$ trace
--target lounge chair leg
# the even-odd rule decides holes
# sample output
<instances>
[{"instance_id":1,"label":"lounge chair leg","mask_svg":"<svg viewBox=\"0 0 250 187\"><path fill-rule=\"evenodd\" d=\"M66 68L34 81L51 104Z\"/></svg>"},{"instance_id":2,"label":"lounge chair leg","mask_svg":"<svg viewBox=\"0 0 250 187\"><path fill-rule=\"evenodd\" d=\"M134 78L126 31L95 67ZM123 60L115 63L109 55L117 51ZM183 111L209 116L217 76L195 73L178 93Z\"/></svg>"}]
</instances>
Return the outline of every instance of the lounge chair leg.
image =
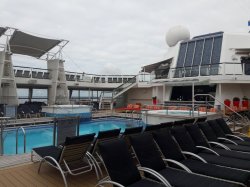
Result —
<instances>
[{"instance_id":1,"label":"lounge chair leg","mask_svg":"<svg viewBox=\"0 0 250 187\"><path fill-rule=\"evenodd\" d=\"M38 173L40 173L42 163L44 162L44 159L42 159L39 164Z\"/></svg>"},{"instance_id":2,"label":"lounge chair leg","mask_svg":"<svg viewBox=\"0 0 250 187\"><path fill-rule=\"evenodd\" d=\"M99 178L103 177L103 174L101 169L97 161L94 156L90 153L87 155L91 158L92 158L93 161L98 169L100 174Z\"/></svg>"},{"instance_id":3,"label":"lounge chair leg","mask_svg":"<svg viewBox=\"0 0 250 187\"><path fill-rule=\"evenodd\" d=\"M99 167L97 170L97 167L95 161L93 159L91 154L89 153L90 154L86 153L86 156L90 158L85 158L89 160L90 164L92 164L94 168L97 178L97 180L100 180L99 172L98 169L100 169ZM100 172L101 174L101 171Z\"/></svg>"},{"instance_id":4,"label":"lounge chair leg","mask_svg":"<svg viewBox=\"0 0 250 187\"><path fill-rule=\"evenodd\" d=\"M33 151L31 151L31 160L33 163Z\"/></svg>"},{"instance_id":5,"label":"lounge chair leg","mask_svg":"<svg viewBox=\"0 0 250 187\"><path fill-rule=\"evenodd\" d=\"M50 160L55 163L55 164L57 167L57 168L60 172L64 182L65 187L69 187L68 186L65 175L62 169L59 164L53 157L47 156L45 157L41 160L39 167L38 172L39 173L41 166L42 162L44 162L46 160Z\"/></svg>"}]
</instances>

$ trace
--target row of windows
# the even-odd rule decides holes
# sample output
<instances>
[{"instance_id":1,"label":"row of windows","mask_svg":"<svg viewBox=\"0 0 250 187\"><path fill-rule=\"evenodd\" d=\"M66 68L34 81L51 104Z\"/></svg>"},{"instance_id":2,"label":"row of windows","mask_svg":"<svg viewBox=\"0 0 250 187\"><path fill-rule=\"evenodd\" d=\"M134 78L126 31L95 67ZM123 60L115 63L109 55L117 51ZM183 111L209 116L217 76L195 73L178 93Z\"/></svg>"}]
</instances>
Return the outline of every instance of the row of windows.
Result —
<instances>
[{"instance_id":1,"label":"row of windows","mask_svg":"<svg viewBox=\"0 0 250 187\"><path fill-rule=\"evenodd\" d=\"M221 50L223 35L223 33L215 33L214 35L212 34L202 37L192 39L187 42L183 42L181 43L178 57L177 62L176 68L179 69L185 68L185 69L189 68L191 72L193 68L195 73L191 73L190 72L189 76L198 76L197 71L197 67L201 65L202 66L211 65L213 66L213 70L212 74L218 74L220 59ZM175 74L175 77L179 77L179 73L178 70Z\"/></svg>"}]
</instances>

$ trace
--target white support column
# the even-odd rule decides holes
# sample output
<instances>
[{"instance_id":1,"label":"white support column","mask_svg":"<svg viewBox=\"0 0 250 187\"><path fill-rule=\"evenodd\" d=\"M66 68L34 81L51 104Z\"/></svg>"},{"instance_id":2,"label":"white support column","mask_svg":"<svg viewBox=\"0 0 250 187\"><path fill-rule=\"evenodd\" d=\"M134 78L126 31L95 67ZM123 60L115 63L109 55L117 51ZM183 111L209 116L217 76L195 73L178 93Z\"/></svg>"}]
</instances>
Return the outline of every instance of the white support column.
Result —
<instances>
[{"instance_id":1,"label":"white support column","mask_svg":"<svg viewBox=\"0 0 250 187\"><path fill-rule=\"evenodd\" d=\"M219 101L223 101L224 98L222 98L222 83L218 83L216 87L216 88L215 99L216 97ZM221 105L216 99L215 101L215 106L216 106L220 105L221 108L222 106Z\"/></svg>"},{"instance_id":2,"label":"white support column","mask_svg":"<svg viewBox=\"0 0 250 187\"><path fill-rule=\"evenodd\" d=\"M68 88L66 82L66 77L64 69L64 61L59 59L52 59L54 60L49 60L47 61L47 65L50 75L52 82L52 84L50 88L49 86L48 97L48 103L49 105L60 104L69 104L69 97Z\"/></svg>"},{"instance_id":3,"label":"white support column","mask_svg":"<svg viewBox=\"0 0 250 187\"><path fill-rule=\"evenodd\" d=\"M3 50L5 51L0 51L0 88L1 86L0 93L0 103L9 105L16 106L18 105L18 101L16 84L15 77L14 73L12 59L11 54L9 51Z\"/></svg>"},{"instance_id":4,"label":"white support column","mask_svg":"<svg viewBox=\"0 0 250 187\"><path fill-rule=\"evenodd\" d=\"M0 86L2 81L3 75L4 65L5 53L6 52L2 51L0 53Z\"/></svg>"}]
</instances>

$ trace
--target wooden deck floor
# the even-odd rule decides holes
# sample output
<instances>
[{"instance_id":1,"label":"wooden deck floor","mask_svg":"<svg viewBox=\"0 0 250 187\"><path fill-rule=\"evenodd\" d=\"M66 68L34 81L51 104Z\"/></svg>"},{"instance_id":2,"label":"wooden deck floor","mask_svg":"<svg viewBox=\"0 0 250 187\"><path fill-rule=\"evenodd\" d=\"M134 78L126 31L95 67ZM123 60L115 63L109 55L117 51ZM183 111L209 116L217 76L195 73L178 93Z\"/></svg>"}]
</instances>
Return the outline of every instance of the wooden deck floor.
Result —
<instances>
[{"instance_id":1,"label":"wooden deck floor","mask_svg":"<svg viewBox=\"0 0 250 187\"><path fill-rule=\"evenodd\" d=\"M27 164L20 166L0 170L0 186L3 187L42 187L46 186L51 187L63 187L64 185L62 178L57 170L45 164L43 166L39 174L38 174L37 170L39 164L37 163L30 163L32 164ZM68 175L67 178L68 183L69 187L93 187L97 184L97 180L93 171L88 173L77 176L72 176Z\"/></svg>"}]
</instances>

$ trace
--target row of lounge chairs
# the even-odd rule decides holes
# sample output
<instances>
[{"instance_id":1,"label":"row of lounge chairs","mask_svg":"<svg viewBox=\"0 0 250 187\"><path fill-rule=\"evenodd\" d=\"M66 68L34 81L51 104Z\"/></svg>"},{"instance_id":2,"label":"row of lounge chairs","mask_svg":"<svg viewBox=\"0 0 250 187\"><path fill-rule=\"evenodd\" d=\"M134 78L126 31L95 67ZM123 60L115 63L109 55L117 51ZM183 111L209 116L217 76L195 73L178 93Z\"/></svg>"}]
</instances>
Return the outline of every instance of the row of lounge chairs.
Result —
<instances>
[{"instance_id":1,"label":"row of lounge chairs","mask_svg":"<svg viewBox=\"0 0 250 187\"><path fill-rule=\"evenodd\" d=\"M158 181L162 181L162 186L250 186L250 155L246 152L239 152L224 148L212 147L207 140L200 126L205 126L212 129L210 122L216 123L218 129L230 131L231 137L235 137L222 119L204 122L196 124L189 124L172 128L165 128L161 125L158 125L158 131L156 128L148 133L130 136L129 139L132 148L141 167L147 167L158 172ZM133 164L132 157L128 148L128 144L124 145L125 141L120 139L110 142L105 142L100 144L100 152L112 182L109 180L100 181L99 184L118 182L122 186L141 186L140 183L150 183L138 177L138 170L131 170ZM250 138L244 136L242 141L246 149L250 149ZM169 167L174 165L182 168L185 172ZM148 184L148 186L157 186L160 184ZM134 171L133 174L126 172L129 170ZM165 162L170 163L167 167ZM217 146L221 143L216 143ZM124 162L126 164L120 164ZM117 175L119 171L119 177Z\"/></svg>"},{"instance_id":2,"label":"row of lounge chairs","mask_svg":"<svg viewBox=\"0 0 250 187\"><path fill-rule=\"evenodd\" d=\"M40 117L41 115L42 106L43 106L46 104L42 102L25 102L24 104L20 104L17 108L17 117L19 118L23 118ZM5 116L5 112L4 105L2 104L0 104L0 117L4 117Z\"/></svg>"},{"instance_id":3,"label":"row of lounge chairs","mask_svg":"<svg viewBox=\"0 0 250 187\"><path fill-rule=\"evenodd\" d=\"M45 103L41 102L25 102L24 104L20 104L17 109L17 117L20 118L24 118L39 117L41 116L42 106L46 105Z\"/></svg>"},{"instance_id":4,"label":"row of lounge chairs","mask_svg":"<svg viewBox=\"0 0 250 187\"><path fill-rule=\"evenodd\" d=\"M237 147L245 147L244 153L235 151L227 145L223 145L225 140L219 138L217 143L211 143L201 127L205 126L211 130L215 134L213 129L212 121L195 123L190 120L182 123L165 123L152 126L147 126L143 131L143 127L138 127L125 129L124 133L120 134L120 129L100 132L96 138L94 134L85 135L66 139L65 143L61 147L51 146L33 149L32 156L37 155L41 156L41 161L40 166L45 161L60 171L67 187L67 181L65 175L67 173L75 175L90 171L94 169L98 180L98 186L109 183L115 186L131 186L135 187L140 186L207 186L218 186L223 187L250 186L250 156L249 152L250 148L248 144L239 146L232 143L229 145ZM236 138L223 119L218 119L213 123L224 132L226 137ZM103 174L100 168L100 163L104 164L109 176L103 178ZM139 170L143 171L144 177L142 178L134 162L134 156L140 165ZM243 142L250 142L250 138L242 137L242 139L236 139Z\"/></svg>"},{"instance_id":5,"label":"row of lounge chairs","mask_svg":"<svg viewBox=\"0 0 250 187\"><path fill-rule=\"evenodd\" d=\"M101 161L100 160L100 156L98 153L98 146L99 142L106 141L110 140L114 138L118 138L120 135L120 129L113 129L115 130L104 131L100 131L97 136L94 134L90 134L72 137L66 137L65 143L59 146L50 146L34 148L31 154L31 161L35 161L34 157L37 157L40 161L40 165L38 171L40 172L41 167L44 162L55 168L59 170L61 174L64 181L65 186L67 186L66 174L70 174L73 175L77 175L88 172L94 170L96 174L98 180L103 176L102 171L99 165Z\"/></svg>"}]
</instances>

